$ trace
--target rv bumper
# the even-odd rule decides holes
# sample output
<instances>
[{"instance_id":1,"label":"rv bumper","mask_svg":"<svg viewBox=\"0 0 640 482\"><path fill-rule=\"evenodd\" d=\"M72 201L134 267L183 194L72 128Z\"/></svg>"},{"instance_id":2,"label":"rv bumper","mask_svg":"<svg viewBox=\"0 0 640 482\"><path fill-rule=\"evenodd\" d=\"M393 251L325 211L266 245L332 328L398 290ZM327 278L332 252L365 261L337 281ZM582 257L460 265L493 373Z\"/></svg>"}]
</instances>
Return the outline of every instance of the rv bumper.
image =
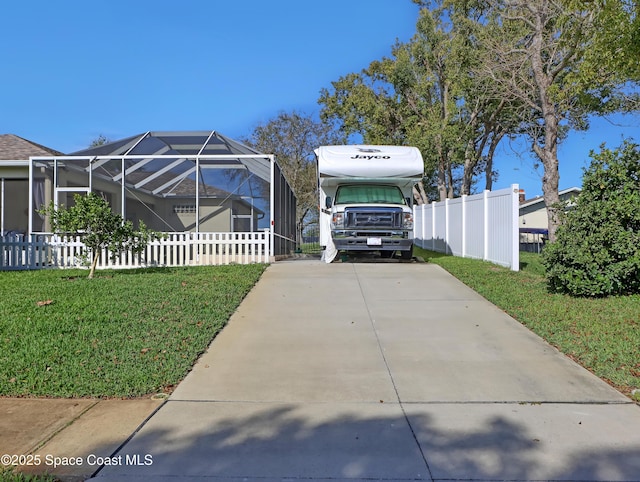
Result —
<instances>
[{"instance_id":1,"label":"rv bumper","mask_svg":"<svg viewBox=\"0 0 640 482\"><path fill-rule=\"evenodd\" d=\"M373 233L369 234L359 233L354 234L348 231L334 231L332 234L334 244L337 250L352 251L409 251L413 245L413 239L411 239L408 232L401 231L389 233Z\"/></svg>"}]
</instances>

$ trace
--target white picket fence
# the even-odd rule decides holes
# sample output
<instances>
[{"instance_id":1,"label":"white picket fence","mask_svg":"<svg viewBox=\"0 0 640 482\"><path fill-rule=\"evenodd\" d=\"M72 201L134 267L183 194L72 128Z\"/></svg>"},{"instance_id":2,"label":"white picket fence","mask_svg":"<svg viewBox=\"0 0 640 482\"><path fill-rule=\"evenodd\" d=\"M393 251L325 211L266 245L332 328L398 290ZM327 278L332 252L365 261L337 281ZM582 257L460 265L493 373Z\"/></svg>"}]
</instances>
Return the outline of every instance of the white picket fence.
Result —
<instances>
[{"instance_id":1,"label":"white picket fence","mask_svg":"<svg viewBox=\"0 0 640 482\"><path fill-rule=\"evenodd\" d=\"M151 241L142 253L124 252L113 259L107 250L103 249L97 266L99 269L110 268L130 268L160 266L183 266L268 263L270 255L269 246L269 229L259 232L211 233L166 233L164 238ZM18 270L52 268L86 267L88 263L85 253L85 247L78 237L62 237L51 234L34 234L29 237L21 235L11 235L0 237L0 270Z\"/></svg>"},{"instance_id":2,"label":"white picket fence","mask_svg":"<svg viewBox=\"0 0 640 482\"><path fill-rule=\"evenodd\" d=\"M482 193L414 207L414 243L425 249L459 256L485 260L500 265L508 267L514 271L519 271L519 229L518 225L519 203L518 196L519 188L516 183L509 188L496 191L486 191Z\"/></svg>"}]
</instances>

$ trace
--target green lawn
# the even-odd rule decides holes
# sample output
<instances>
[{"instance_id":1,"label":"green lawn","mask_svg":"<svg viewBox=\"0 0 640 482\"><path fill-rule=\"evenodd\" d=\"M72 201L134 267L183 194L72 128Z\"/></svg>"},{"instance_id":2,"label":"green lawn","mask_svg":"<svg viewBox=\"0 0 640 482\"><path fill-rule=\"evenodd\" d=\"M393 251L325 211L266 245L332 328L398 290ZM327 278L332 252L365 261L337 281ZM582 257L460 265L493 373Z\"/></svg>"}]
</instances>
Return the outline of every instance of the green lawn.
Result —
<instances>
[{"instance_id":1,"label":"green lawn","mask_svg":"<svg viewBox=\"0 0 640 482\"><path fill-rule=\"evenodd\" d=\"M430 262L439 265L580 364L628 395L635 388L640 388L640 295L593 299L587 298L573 298L566 295L550 293L547 288L540 256L532 253L520 253L521 270L517 272L481 261L442 255L415 247L415 254Z\"/></svg>"},{"instance_id":2,"label":"green lawn","mask_svg":"<svg viewBox=\"0 0 640 482\"><path fill-rule=\"evenodd\" d=\"M55 270L0 272L0 396L89 397L136 397L170 390L187 374L199 355L203 353L265 269L265 265L232 265L206 267L100 271L93 280L87 279L87 270Z\"/></svg>"},{"instance_id":3,"label":"green lawn","mask_svg":"<svg viewBox=\"0 0 640 482\"><path fill-rule=\"evenodd\" d=\"M6 467L0 466L0 481L5 482L57 482L60 480L54 476L50 475L26 475L18 472L14 472L14 467Z\"/></svg>"},{"instance_id":4,"label":"green lawn","mask_svg":"<svg viewBox=\"0 0 640 482\"><path fill-rule=\"evenodd\" d=\"M101 271L94 280L86 280L86 270L51 270L0 273L0 396L95 397L136 397L170 390L183 378L263 272L265 265L227 266ZM522 271L516 272L480 261L447 256L415 248L415 254L442 267L578 362L625 393L640 387L640 296L582 299L548 292L538 254L521 253Z\"/></svg>"}]
</instances>

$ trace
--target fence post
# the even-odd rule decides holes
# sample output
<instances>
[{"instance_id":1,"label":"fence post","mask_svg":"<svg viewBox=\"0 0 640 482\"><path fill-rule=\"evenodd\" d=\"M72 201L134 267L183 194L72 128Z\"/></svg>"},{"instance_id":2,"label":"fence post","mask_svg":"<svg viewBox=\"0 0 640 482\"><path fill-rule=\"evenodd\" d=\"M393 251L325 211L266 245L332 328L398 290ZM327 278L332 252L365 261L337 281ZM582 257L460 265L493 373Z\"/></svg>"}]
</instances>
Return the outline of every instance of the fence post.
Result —
<instances>
[{"instance_id":1,"label":"fence post","mask_svg":"<svg viewBox=\"0 0 640 482\"><path fill-rule=\"evenodd\" d=\"M425 222L426 214L425 212L428 207L427 203L419 206L419 210L421 218L421 231L420 235L421 241L420 247L422 248L426 248L426 229Z\"/></svg>"},{"instance_id":2,"label":"fence post","mask_svg":"<svg viewBox=\"0 0 640 482\"><path fill-rule=\"evenodd\" d=\"M0 234L0 270L7 264L9 264L5 262L6 255L5 248L4 242L5 244L5 235Z\"/></svg>"},{"instance_id":3,"label":"fence post","mask_svg":"<svg viewBox=\"0 0 640 482\"><path fill-rule=\"evenodd\" d=\"M488 260L489 256L489 204L488 202L490 190L484 190L483 193L483 256L483 260Z\"/></svg>"},{"instance_id":4,"label":"fence post","mask_svg":"<svg viewBox=\"0 0 640 482\"><path fill-rule=\"evenodd\" d=\"M461 214L462 238L461 242L462 246L462 257L466 257L467 251L466 253L467 238L466 221L466 217L467 195L462 195L461 200Z\"/></svg>"},{"instance_id":5,"label":"fence post","mask_svg":"<svg viewBox=\"0 0 640 482\"><path fill-rule=\"evenodd\" d=\"M426 227L425 222L426 214L426 210L428 207L427 203L420 206L421 224L421 246L422 248L426 248L426 242L425 244L426 236Z\"/></svg>"},{"instance_id":6,"label":"fence post","mask_svg":"<svg viewBox=\"0 0 640 482\"><path fill-rule=\"evenodd\" d=\"M39 250L35 242L34 236L32 233L29 237L29 246L27 247L28 253L28 263L29 269L35 269L37 265L37 254Z\"/></svg>"},{"instance_id":7,"label":"fence post","mask_svg":"<svg viewBox=\"0 0 640 482\"><path fill-rule=\"evenodd\" d=\"M417 204L413 206L414 218L414 243L422 248L424 247L424 240L423 231L424 233L422 210L423 205L417 205ZM418 224L420 228L418 232L416 229ZM418 219L420 220L418 223Z\"/></svg>"},{"instance_id":8,"label":"fence post","mask_svg":"<svg viewBox=\"0 0 640 482\"><path fill-rule=\"evenodd\" d=\"M437 222L440 211L439 207L437 202L431 202L432 210L432 214L431 223L432 225L431 230L432 250L437 252L438 245L436 236L437 232Z\"/></svg>"},{"instance_id":9,"label":"fence post","mask_svg":"<svg viewBox=\"0 0 640 482\"><path fill-rule=\"evenodd\" d=\"M445 254L451 254L452 252L449 247L450 237L450 210L449 203L450 199L446 197L445 202Z\"/></svg>"},{"instance_id":10,"label":"fence post","mask_svg":"<svg viewBox=\"0 0 640 482\"><path fill-rule=\"evenodd\" d=\"M511 223L511 271L519 271L519 184L513 184L511 191L512 216Z\"/></svg>"}]
</instances>

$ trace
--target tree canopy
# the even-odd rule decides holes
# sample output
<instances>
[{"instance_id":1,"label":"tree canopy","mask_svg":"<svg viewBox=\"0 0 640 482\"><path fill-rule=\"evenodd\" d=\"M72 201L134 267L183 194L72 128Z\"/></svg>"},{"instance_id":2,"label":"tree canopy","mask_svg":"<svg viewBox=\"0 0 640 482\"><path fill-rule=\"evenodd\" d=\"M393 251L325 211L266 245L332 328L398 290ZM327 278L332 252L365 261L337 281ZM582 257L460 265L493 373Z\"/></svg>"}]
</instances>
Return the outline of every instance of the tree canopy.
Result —
<instances>
[{"instance_id":1,"label":"tree canopy","mask_svg":"<svg viewBox=\"0 0 640 482\"><path fill-rule=\"evenodd\" d=\"M492 97L508 100L515 108L516 125L512 133L529 139L532 151L543 165L542 190L548 214L549 237L553 242L559 221L559 169L558 146L570 129L584 130L588 127L589 116L611 112L629 105L629 97L625 91L626 82L634 80L629 69L622 69L622 61L610 62L611 45L605 45L605 34L599 29L619 15L622 2L588 2L553 0L488 0L485 19L481 20L481 61L473 73L479 78L489 79Z\"/></svg>"},{"instance_id":2,"label":"tree canopy","mask_svg":"<svg viewBox=\"0 0 640 482\"><path fill-rule=\"evenodd\" d=\"M360 134L366 143L413 144L422 150L427 174L434 186L426 186L431 198L440 198L469 193L480 174L485 173L485 187L490 188L495 175L492 162L496 147L505 136L526 138L543 167L542 188L549 215L549 233L552 241L559 221L557 213L559 173L558 145L570 129L587 129L590 116L638 109L637 83L640 79L640 34L637 3L626 0L597 1L571 0L412 0L421 7L415 34L409 42L394 45L391 57L375 60L359 72L345 75L321 91L322 119L336 124L347 135Z\"/></svg>"},{"instance_id":3,"label":"tree canopy","mask_svg":"<svg viewBox=\"0 0 640 482\"><path fill-rule=\"evenodd\" d=\"M332 89L323 89L318 103L323 104L322 119L340 124L340 128L348 134L360 134L367 143L412 144L420 149L425 160L426 179L434 185L425 186L429 199L452 197L456 194L470 194L478 174L485 172L486 187L490 188L496 174L492 168L493 155L498 144L507 131L509 105L504 101L488 95L484 84L475 81L470 73L479 58L478 54L479 24L471 20L477 15L472 8L454 9L441 5L434 8L422 8L416 26L416 33L408 43L396 43L392 50L392 57L374 61L358 74L350 74L332 83Z\"/></svg>"}]
</instances>

